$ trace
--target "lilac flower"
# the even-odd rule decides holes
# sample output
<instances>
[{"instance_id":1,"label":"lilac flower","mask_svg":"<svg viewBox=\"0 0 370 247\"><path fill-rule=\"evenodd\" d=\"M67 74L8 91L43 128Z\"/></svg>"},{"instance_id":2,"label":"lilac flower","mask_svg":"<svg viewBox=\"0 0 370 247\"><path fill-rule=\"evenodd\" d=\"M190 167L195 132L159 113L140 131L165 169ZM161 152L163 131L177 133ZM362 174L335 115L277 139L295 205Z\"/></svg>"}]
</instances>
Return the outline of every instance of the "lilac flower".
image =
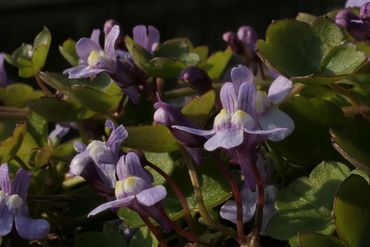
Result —
<instances>
[{"instance_id":1,"label":"lilac flower","mask_svg":"<svg viewBox=\"0 0 370 247\"><path fill-rule=\"evenodd\" d=\"M151 54L153 54L153 53L158 46L159 44L160 38L160 34L158 30L154 27L150 25L147 27L144 25L139 25L134 27L133 32L133 40L145 49Z\"/></svg>"},{"instance_id":2,"label":"lilac flower","mask_svg":"<svg viewBox=\"0 0 370 247\"><path fill-rule=\"evenodd\" d=\"M83 38L78 41L76 45L76 52L80 59L80 65L66 70L62 73L68 74L70 79L87 78L95 77L102 72L107 72L117 84L130 98L135 103L137 103L139 99L139 94L137 86L135 85L138 81L142 80L144 75L131 61L131 57L127 52L115 49L116 42L120 35L120 29L118 25L111 27L109 31L105 36L104 49L101 47L99 42L100 30L96 29L93 32L90 38Z\"/></svg>"},{"instance_id":3,"label":"lilac flower","mask_svg":"<svg viewBox=\"0 0 370 247\"><path fill-rule=\"evenodd\" d=\"M70 129L70 127L65 127L59 124L56 124L54 130L51 131L48 137L51 142L52 143L56 143L68 133Z\"/></svg>"},{"instance_id":4,"label":"lilac flower","mask_svg":"<svg viewBox=\"0 0 370 247\"><path fill-rule=\"evenodd\" d=\"M162 213L162 207L159 203L166 197L167 193L165 187L161 185L154 186L152 185L153 179L146 170L142 167L138 156L135 153L131 152L126 155L123 155L118 161L116 170L119 181L115 181L115 200L110 201L99 206L90 212L88 216L92 216L108 209L114 209L123 207L127 207L139 213L141 216L146 217L150 216L156 220L166 231L170 231L170 225L166 218L163 218Z\"/></svg>"},{"instance_id":5,"label":"lilac flower","mask_svg":"<svg viewBox=\"0 0 370 247\"><path fill-rule=\"evenodd\" d=\"M171 132L176 138L184 147L192 157L196 164L200 165L203 161L203 154L202 147L205 141L205 137L194 136L193 134L177 129L170 127L176 125L185 126L189 128L196 128L196 126L190 122L190 120L185 117L180 110L160 100L159 96L157 101L154 106L156 110L154 114L154 122L160 123L170 128Z\"/></svg>"},{"instance_id":6,"label":"lilac flower","mask_svg":"<svg viewBox=\"0 0 370 247\"><path fill-rule=\"evenodd\" d=\"M127 130L121 125L116 128L111 120L106 120L106 127L112 129L112 131L106 143L95 140L90 143L87 147L83 144L79 142L75 143L75 148L78 153L72 160L70 166L70 173L75 176L81 176L87 180L98 192L104 195L111 195L115 184L116 177L115 173L116 165L121 154L120 148L123 140L127 138Z\"/></svg>"},{"instance_id":7,"label":"lilac flower","mask_svg":"<svg viewBox=\"0 0 370 247\"><path fill-rule=\"evenodd\" d=\"M0 87L6 87L9 83L9 78L8 80L7 75L4 67L4 63L5 59L3 54L1 52L0 54Z\"/></svg>"},{"instance_id":8,"label":"lilac flower","mask_svg":"<svg viewBox=\"0 0 370 247\"><path fill-rule=\"evenodd\" d=\"M8 166L6 163L0 166L0 189L1 187L0 196L0 237L4 236L10 233L13 226L13 221L15 224L15 228L20 236L25 239L32 240L38 240L47 237L50 230L50 225L45 219L33 219L29 217L28 207L26 202L27 196L27 191L31 181L32 173L23 169L19 169L16 174L12 183L10 182Z\"/></svg>"},{"instance_id":9,"label":"lilac flower","mask_svg":"<svg viewBox=\"0 0 370 247\"><path fill-rule=\"evenodd\" d=\"M223 34L223 40L227 42L230 47L234 52L235 53L243 56L248 60L254 60L257 58L256 51L256 43L258 38L257 34L254 29L250 26L241 26L236 34L235 33L230 31Z\"/></svg>"},{"instance_id":10,"label":"lilac flower","mask_svg":"<svg viewBox=\"0 0 370 247\"><path fill-rule=\"evenodd\" d=\"M347 0L346 4L345 5L346 8L351 7L360 7L364 4L370 1L368 0Z\"/></svg>"},{"instance_id":11,"label":"lilac flower","mask_svg":"<svg viewBox=\"0 0 370 247\"><path fill-rule=\"evenodd\" d=\"M263 212L263 220L261 230L261 235L266 235L266 227L268 223L272 216L276 214L277 211L275 207L275 201L277 193L277 189L274 185L270 185L265 188L265 202ZM258 192L257 190L253 192L249 190L248 186L243 186L241 194L242 198L243 218L243 222L245 223L251 220L255 213L256 209L256 205L258 198ZM235 201L228 200L221 208L220 213L222 218L230 221L236 224L237 219L236 212L237 210Z\"/></svg>"},{"instance_id":12,"label":"lilac flower","mask_svg":"<svg viewBox=\"0 0 370 247\"><path fill-rule=\"evenodd\" d=\"M246 140L248 136L260 142L266 139L274 141L278 141L283 139L293 131L294 127L294 123L289 116L282 112L277 108L277 104L281 103L285 97L289 94L291 87L291 81L283 77L279 77L272 83L267 96L262 93L257 93L256 87L253 81L253 76L249 69L244 66L240 65L232 69L231 74L233 83L229 82L225 83L221 89L220 94L221 101L223 108L219 114L215 117L213 129L206 131L178 125L172 126L173 128L185 131L192 134L202 136L209 138L204 144L204 148L209 151L213 151L218 148L230 149L239 146Z\"/></svg>"}]
</instances>

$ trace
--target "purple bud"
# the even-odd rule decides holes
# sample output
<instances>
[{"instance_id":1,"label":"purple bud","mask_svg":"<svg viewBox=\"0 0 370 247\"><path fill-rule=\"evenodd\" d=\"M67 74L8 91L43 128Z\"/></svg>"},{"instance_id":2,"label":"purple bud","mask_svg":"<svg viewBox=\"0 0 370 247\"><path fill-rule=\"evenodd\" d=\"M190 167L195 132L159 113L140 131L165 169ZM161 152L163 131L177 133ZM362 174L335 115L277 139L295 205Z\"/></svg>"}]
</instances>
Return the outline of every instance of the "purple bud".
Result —
<instances>
[{"instance_id":1,"label":"purple bud","mask_svg":"<svg viewBox=\"0 0 370 247\"><path fill-rule=\"evenodd\" d=\"M242 48L238 39L235 33L231 32L227 32L223 34L223 40L228 43L229 47L233 50L234 53L241 55L243 55L242 50Z\"/></svg>"},{"instance_id":2,"label":"purple bud","mask_svg":"<svg viewBox=\"0 0 370 247\"><path fill-rule=\"evenodd\" d=\"M336 16L335 23L339 26L343 27L344 28L355 38L359 40L366 40L370 38L370 31L367 25L357 16L349 10L347 9L343 9L338 12Z\"/></svg>"},{"instance_id":3,"label":"purple bud","mask_svg":"<svg viewBox=\"0 0 370 247\"><path fill-rule=\"evenodd\" d=\"M241 26L238 30L237 35L233 32L227 32L223 34L223 38L234 52L235 53L244 56L248 61L256 59L256 43L258 38L257 34L253 28L249 26Z\"/></svg>"},{"instance_id":4,"label":"purple bud","mask_svg":"<svg viewBox=\"0 0 370 247\"><path fill-rule=\"evenodd\" d=\"M363 21L364 23L369 24L370 22L370 2L366 2L368 3L363 4L360 9L360 17Z\"/></svg>"},{"instance_id":5,"label":"purple bud","mask_svg":"<svg viewBox=\"0 0 370 247\"><path fill-rule=\"evenodd\" d=\"M202 94L212 89L212 81L206 72L203 70L194 66L191 66L186 68L180 73L179 80L180 80L184 81L189 84L190 87L198 91L199 94Z\"/></svg>"}]
</instances>

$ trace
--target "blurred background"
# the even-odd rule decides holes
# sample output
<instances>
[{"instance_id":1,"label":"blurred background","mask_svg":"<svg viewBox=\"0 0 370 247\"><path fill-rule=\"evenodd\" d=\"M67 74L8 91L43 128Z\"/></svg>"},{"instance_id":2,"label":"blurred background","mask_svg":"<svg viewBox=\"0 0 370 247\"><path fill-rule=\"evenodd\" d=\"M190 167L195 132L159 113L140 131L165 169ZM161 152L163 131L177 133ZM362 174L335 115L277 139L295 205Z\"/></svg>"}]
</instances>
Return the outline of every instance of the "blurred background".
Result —
<instances>
[{"instance_id":1,"label":"blurred background","mask_svg":"<svg viewBox=\"0 0 370 247\"><path fill-rule=\"evenodd\" d=\"M47 62L47 70L60 70L69 66L58 53L58 45L68 38L78 39L84 36L89 36L93 28L102 28L105 20L112 18L120 22L125 34L131 35L132 27L138 24L155 25L161 31L161 40L177 37L189 37L196 46L208 44L211 51L225 48L225 44L222 40L222 34L226 31L236 31L240 25L251 25L256 29L261 38L263 38L267 27L273 19L294 18L298 12L305 12L317 15L323 14L333 9L343 7L345 0L200 0L0 0L0 51L11 52L23 42L32 43L34 37L45 24L51 32L53 36L51 52Z\"/></svg>"}]
</instances>

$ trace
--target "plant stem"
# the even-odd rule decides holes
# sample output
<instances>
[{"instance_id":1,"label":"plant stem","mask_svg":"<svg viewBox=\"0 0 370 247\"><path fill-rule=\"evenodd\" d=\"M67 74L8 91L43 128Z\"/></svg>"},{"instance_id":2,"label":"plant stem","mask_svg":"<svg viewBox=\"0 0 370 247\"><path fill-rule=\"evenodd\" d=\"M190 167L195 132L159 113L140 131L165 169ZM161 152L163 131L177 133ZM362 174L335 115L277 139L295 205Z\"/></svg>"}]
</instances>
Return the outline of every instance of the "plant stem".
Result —
<instances>
[{"instance_id":1,"label":"plant stem","mask_svg":"<svg viewBox=\"0 0 370 247\"><path fill-rule=\"evenodd\" d=\"M123 94L114 113L113 115L116 117L120 117L119 116L123 108L124 103L125 99L126 98L124 94Z\"/></svg>"},{"instance_id":2,"label":"plant stem","mask_svg":"<svg viewBox=\"0 0 370 247\"><path fill-rule=\"evenodd\" d=\"M218 162L220 169L227 179L231 187L234 198L236 203L237 211L237 230L239 239L239 243L242 245L246 243L244 232L243 216L242 199L238 186L234 179L232 175L229 171L227 166L219 156L215 154L213 154L214 157Z\"/></svg>"},{"instance_id":3,"label":"plant stem","mask_svg":"<svg viewBox=\"0 0 370 247\"><path fill-rule=\"evenodd\" d=\"M196 171L192 160L187 153L183 150L184 156L186 158L186 162L188 169L189 174L194 191L194 192L199 209L199 212L201 216L208 225L222 232L225 236L230 236L237 240L238 238L237 234L236 233L233 229L224 227L224 226L220 224L212 218L210 216L207 211L202 194L200 187L200 184L197 173Z\"/></svg>"},{"instance_id":4,"label":"plant stem","mask_svg":"<svg viewBox=\"0 0 370 247\"><path fill-rule=\"evenodd\" d=\"M167 182L170 186L177 196L182 207L184 211L184 218L192 232L196 232L196 227L191 214L191 211L188 204L185 196L181 189L173 179L169 176L161 169L155 165L148 161L147 160L146 164L157 172L164 178L165 178Z\"/></svg>"},{"instance_id":5,"label":"plant stem","mask_svg":"<svg viewBox=\"0 0 370 247\"><path fill-rule=\"evenodd\" d=\"M36 81L40 88L46 96L51 97L53 97L54 96L52 92L49 90L40 77L38 73L35 77Z\"/></svg>"},{"instance_id":6,"label":"plant stem","mask_svg":"<svg viewBox=\"0 0 370 247\"><path fill-rule=\"evenodd\" d=\"M361 104L361 102L354 97L350 91L338 85L333 83L334 84L329 84L329 87L335 91L336 92L345 96L351 100L353 106L360 106Z\"/></svg>"},{"instance_id":7,"label":"plant stem","mask_svg":"<svg viewBox=\"0 0 370 247\"><path fill-rule=\"evenodd\" d=\"M13 155L13 158L22 168L26 170L30 170L30 168L19 156L15 155L14 157Z\"/></svg>"},{"instance_id":8,"label":"plant stem","mask_svg":"<svg viewBox=\"0 0 370 247\"><path fill-rule=\"evenodd\" d=\"M297 83L292 89L291 91L284 101L286 101L290 99L301 92L304 89L305 85L306 84L301 83Z\"/></svg>"},{"instance_id":9,"label":"plant stem","mask_svg":"<svg viewBox=\"0 0 370 247\"><path fill-rule=\"evenodd\" d=\"M157 239L161 247L167 247L167 243L158 230L157 227L154 226L147 217L143 216L144 215L139 214L141 218L147 226L149 229Z\"/></svg>"},{"instance_id":10,"label":"plant stem","mask_svg":"<svg viewBox=\"0 0 370 247\"><path fill-rule=\"evenodd\" d=\"M0 121L2 119L7 119L22 120L26 120L28 115L28 112L16 111L10 112L12 111L1 111L3 109L0 109Z\"/></svg>"},{"instance_id":11,"label":"plant stem","mask_svg":"<svg viewBox=\"0 0 370 247\"><path fill-rule=\"evenodd\" d=\"M164 98L169 99L181 97L195 95L197 94L197 91L189 87L185 87L183 88L176 89L168 91L167 91L163 93L164 97ZM213 85L213 89L217 90L222 87L223 84L221 83L214 83Z\"/></svg>"},{"instance_id":12,"label":"plant stem","mask_svg":"<svg viewBox=\"0 0 370 247\"><path fill-rule=\"evenodd\" d=\"M255 226L254 234L253 235L252 242L259 242L263 219L263 212L265 200L264 189L264 182L260 175L260 174L257 167L256 162L252 162L251 166L252 166L253 173L255 177L257 185L258 191L258 199L256 205Z\"/></svg>"},{"instance_id":13,"label":"plant stem","mask_svg":"<svg viewBox=\"0 0 370 247\"><path fill-rule=\"evenodd\" d=\"M84 127L82 122L78 122L77 124L78 124L79 131L81 138L82 143L86 145L90 142L89 141L88 135Z\"/></svg>"}]
</instances>

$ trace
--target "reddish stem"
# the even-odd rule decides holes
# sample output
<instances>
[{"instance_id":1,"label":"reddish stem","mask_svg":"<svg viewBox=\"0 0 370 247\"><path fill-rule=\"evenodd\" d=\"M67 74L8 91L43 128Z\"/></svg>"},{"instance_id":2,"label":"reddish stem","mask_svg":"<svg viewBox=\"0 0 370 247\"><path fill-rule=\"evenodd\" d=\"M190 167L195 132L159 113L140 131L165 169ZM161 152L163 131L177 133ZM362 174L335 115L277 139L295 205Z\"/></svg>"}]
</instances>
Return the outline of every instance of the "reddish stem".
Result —
<instances>
[{"instance_id":1,"label":"reddish stem","mask_svg":"<svg viewBox=\"0 0 370 247\"><path fill-rule=\"evenodd\" d=\"M264 182L260 175L259 171L257 167L256 162L252 162L252 169L256 180L258 191L258 198L256 206L255 223L255 234L256 240L259 240L263 219L263 210L265 201L264 188Z\"/></svg>"},{"instance_id":2,"label":"reddish stem","mask_svg":"<svg viewBox=\"0 0 370 247\"><path fill-rule=\"evenodd\" d=\"M219 157L215 154L214 153L214 157L218 162L219 166L221 170L224 174L228 181L231 187L234 198L236 203L237 211L237 230L238 234L239 242L242 245L246 243L245 237L244 234L243 213L242 202L242 198L237 184L234 179L232 175L229 171L227 166L220 157Z\"/></svg>"},{"instance_id":3,"label":"reddish stem","mask_svg":"<svg viewBox=\"0 0 370 247\"><path fill-rule=\"evenodd\" d=\"M161 247L167 247L167 243L165 239L162 236L156 227L152 224L148 218L140 214L139 214L141 218L149 229L157 239Z\"/></svg>"}]
</instances>

